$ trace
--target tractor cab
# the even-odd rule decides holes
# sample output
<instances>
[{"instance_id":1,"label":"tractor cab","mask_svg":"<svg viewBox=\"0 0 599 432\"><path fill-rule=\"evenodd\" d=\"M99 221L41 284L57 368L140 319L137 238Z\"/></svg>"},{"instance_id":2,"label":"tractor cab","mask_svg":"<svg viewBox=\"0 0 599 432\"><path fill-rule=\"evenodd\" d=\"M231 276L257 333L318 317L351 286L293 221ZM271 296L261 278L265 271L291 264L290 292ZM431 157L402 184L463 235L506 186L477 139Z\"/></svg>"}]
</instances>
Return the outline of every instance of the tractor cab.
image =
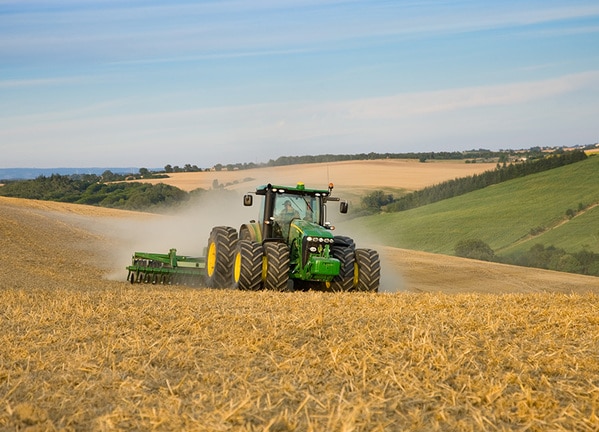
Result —
<instances>
[{"instance_id":1,"label":"tractor cab","mask_svg":"<svg viewBox=\"0 0 599 432\"><path fill-rule=\"evenodd\" d=\"M329 189L306 189L303 183L298 183L295 187L279 186L270 184L258 187L255 194L263 197L257 222L253 221L254 229L249 229L248 225L242 226L240 238L246 238L256 241L267 241L271 239L282 239L288 243L293 231L293 224L297 228L311 226L319 231L323 229L328 230L334 229L326 219L326 202L331 201L340 201L339 198L331 197L331 192L334 184L329 184ZM253 205L253 196L249 194L244 197L244 205L249 206ZM341 200L340 207L340 213L347 213L347 202ZM329 233L326 237L333 237Z\"/></svg>"}]
</instances>

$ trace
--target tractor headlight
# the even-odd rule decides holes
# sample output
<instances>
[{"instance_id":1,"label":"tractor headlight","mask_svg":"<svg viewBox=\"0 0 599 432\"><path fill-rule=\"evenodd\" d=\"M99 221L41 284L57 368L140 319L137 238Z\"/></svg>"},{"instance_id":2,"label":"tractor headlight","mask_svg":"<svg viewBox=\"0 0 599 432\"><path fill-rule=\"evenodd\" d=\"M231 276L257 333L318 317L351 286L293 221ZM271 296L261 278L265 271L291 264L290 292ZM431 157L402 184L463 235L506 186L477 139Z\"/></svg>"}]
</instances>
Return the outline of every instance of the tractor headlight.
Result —
<instances>
[{"instance_id":1,"label":"tractor headlight","mask_svg":"<svg viewBox=\"0 0 599 432\"><path fill-rule=\"evenodd\" d=\"M305 238L307 242L313 244L331 244L335 241L331 238L319 237L315 237L309 236Z\"/></svg>"},{"instance_id":2,"label":"tractor headlight","mask_svg":"<svg viewBox=\"0 0 599 432\"><path fill-rule=\"evenodd\" d=\"M317 248L313 246L309 248L309 251L313 253L316 253L317 252Z\"/></svg>"}]
</instances>

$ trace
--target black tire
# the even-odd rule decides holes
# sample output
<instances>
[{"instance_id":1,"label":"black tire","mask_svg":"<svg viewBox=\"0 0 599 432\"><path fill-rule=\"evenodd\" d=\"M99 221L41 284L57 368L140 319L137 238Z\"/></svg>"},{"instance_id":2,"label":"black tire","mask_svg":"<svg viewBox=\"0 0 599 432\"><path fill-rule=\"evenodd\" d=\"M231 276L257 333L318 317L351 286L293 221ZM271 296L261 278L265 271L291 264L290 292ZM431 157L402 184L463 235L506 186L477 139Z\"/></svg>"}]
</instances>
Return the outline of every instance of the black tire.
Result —
<instances>
[{"instance_id":1,"label":"black tire","mask_svg":"<svg viewBox=\"0 0 599 432\"><path fill-rule=\"evenodd\" d=\"M360 291L377 292L380 284L380 259L377 251L370 249L355 249L355 272L354 276L357 282L356 286L356 290Z\"/></svg>"},{"instance_id":2,"label":"black tire","mask_svg":"<svg viewBox=\"0 0 599 432\"><path fill-rule=\"evenodd\" d=\"M263 248L261 244L247 240L238 240L234 259L233 284L234 288L241 290L251 290L253 291L261 289L262 280Z\"/></svg>"},{"instance_id":3,"label":"black tire","mask_svg":"<svg viewBox=\"0 0 599 432\"><path fill-rule=\"evenodd\" d=\"M209 287L218 288L223 288L231 285L233 270L233 262L235 250L237 243L237 232L233 227L217 226L212 229L208 242L206 261L206 279Z\"/></svg>"},{"instance_id":4,"label":"black tire","mask_svg":"<svg viewBox=\"0 0 599 432\"><path fill-rule=\"evenodd\" d=\"M353 239L349 237L345 236L334 236L334 239L333 248L338 247L348 247L352 249L353 250L355 250L355 243Z\"/></svg>"},{"instance_id":5,"label":"black tire","mask_svg":"<svg viewBox=\"0 0 599 432\"><path fill-rule=\"evenodd\" d=\"M288 247L285 243L273 242L264 243L264 255L262 276L264 284L264 288L268 290L283 291L287 290L287 285L289 278L290 260Z\"/></svg>"},{"instance_id":6,"label":"black tire","mask_svg":"<svg viewBox=\"0 0 599 432\"><path fill-rule=\"evenodd\" d=\"M339 275L334 277L330 285L330 290L335 292L346 291L352 291L355 287L354 269L355 257L355 252L353 247L349 246L340 246L334 245L332 249L332 256L340 261L340 271Z\"/></svg>"}]
</instances>

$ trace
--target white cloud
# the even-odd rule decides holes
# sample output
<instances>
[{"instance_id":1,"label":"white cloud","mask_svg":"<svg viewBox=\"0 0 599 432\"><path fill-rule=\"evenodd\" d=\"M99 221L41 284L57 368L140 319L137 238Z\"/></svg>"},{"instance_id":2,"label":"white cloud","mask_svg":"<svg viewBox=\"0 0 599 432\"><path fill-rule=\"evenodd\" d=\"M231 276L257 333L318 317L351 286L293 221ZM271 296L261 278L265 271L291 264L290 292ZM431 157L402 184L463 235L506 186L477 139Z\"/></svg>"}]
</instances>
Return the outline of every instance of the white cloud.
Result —
<instances>
[{"instance_id":1,"label":"white cloud","mask_svg":"<svg viewBox=\"0 0 599 432\"><path fill-rule=\"evenodd\" d=\"M440 2L433 7L427 2L380 2L342 1L319 2L313 1L277 2L272 1L252 2L231 1L227 2L173 3L148 5L144 2L127 3L98 1L88 3L62 2L26 2L31 8L21 6L19 2L9 2L17 12L0 17L0 35L11 35L0 39L0 53L15 55L23 52L43 56L48 49L82 58L96 58L106 62L168 60L178 61L213 55L240 55L244 52L278 55L300 50L329 49L331 45L344 44L375 38L413 38L512 27L524 27L535 24L599 16L599 4L556 6L535 2L512 5L471 2L448 3ZM596 31L596 26L574 26L568 29L550 30L565 32Z\"/></svg>"},{"instance_id":2,"label":"white cloud","mask_svg":"<svg viewBox=\"0 0 599 432\"><path fill-rule=\"evenodd\" d=\"M35 150L35 157L49 160L68 157L73 165L82 166L98 165L100 159L105 158L104 164L115 165L108 160L120 159L127 165L148 166L172 163L173 159L188 157L188 161L233 162L255 160L257 150L261 161L284 154L370 151L367 145L376 145L380 148L393 142L420 145L463 141L463 145L477 139L489 142L501 131L501 136L510 136L518 132L526 140L532 128L544 127L549 131L559 125L542 123L561 114L553 109L543 111L543 101L549 98L563 98L574 92L599 92L599 70L540 81L401 94L389 97L320 103L296 102L246 105L119 115L101 115L89 109L90 117L79 112L50 113L46 115L25 116L0 119L0 140L6 160L15 156L26 157L22 149ZM586 120L587 115L577 120L559 116L562 130ZM531 103L537 111L530 110Z\"/></svg>"},{"instance_id":3,"label":"white cloud","mask_svg":"<svg viewBox=\"0 0 599 432\"><path fill-rule=\"evenodd\" d=\"M599 70L584 73L568 75L557 78L540 81L504 84L415 93L400 94L387 97L363 99L340 104L337 111L347 111L349 117L356 119L371 119L394 118L481 107L518 104L561 94L586 87L599 87Z\"/></svg>"}]
</instances>

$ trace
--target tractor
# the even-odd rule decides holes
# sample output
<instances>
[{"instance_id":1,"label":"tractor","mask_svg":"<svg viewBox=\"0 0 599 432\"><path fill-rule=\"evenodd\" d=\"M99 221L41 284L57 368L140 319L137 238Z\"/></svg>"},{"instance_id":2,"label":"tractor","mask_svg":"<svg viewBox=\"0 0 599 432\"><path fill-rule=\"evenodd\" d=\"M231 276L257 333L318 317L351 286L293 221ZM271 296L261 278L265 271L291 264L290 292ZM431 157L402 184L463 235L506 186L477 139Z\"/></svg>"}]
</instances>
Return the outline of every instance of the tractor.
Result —
<instances>
[{"instance_id":1,"label":"tractor","mask_svg":"<svg viewBox=\"0 0 599 432\"><path fill-rule=\"evenodd\" d=\"M244 206L253 206L255 196L262 198L258 219L241 225L239 230L228 226L216 226L211 230L204 258L195 258L176 255L176 250L172 248L168 255L137 253L133 256L133 265L128 267L130 282L172 283L177 282L204 284L214 288L234 288L242 290L270 290L281 291L294 290L361 291L378 292L380 280L380 261L378 251L366 248L356 248L354 241L350 237L333 235L334 228L327 219L327 202L339 202L339 212L345 214L348 210L348 203L332 196L333 184L329 184L328 189L309 189L302 182L293 187L268 184L258 187L254 192L243 195Z\"/></svg>"},{"instance_id":2,"label":"tractor","mask_svg":"<svg viewBox=\"0 0 599 432\"><path fill-rule=\"evenodd\" d=\"M258 187L254 193L244 195L244 205L249 206L253 205L254 194L262 198L258 219L242 225L238 232L232 227L214 227L210 235L206 258L206 273L208 285L216 287L226 287L232 283L235 288L246 290L264 289L281 291L288 289L291 281L294 290L320 289L336 291L378 291L380 276L380 261L378 253L371 249L356 249L354 241L349 237L332 235L334 228L327 220L327 202L340 201L340 213L347 213L348 203L330 195L334 185L324 190L306 188L302 182L294 187L278 186L270 184Z\"/></svg>"}]
</instances>

